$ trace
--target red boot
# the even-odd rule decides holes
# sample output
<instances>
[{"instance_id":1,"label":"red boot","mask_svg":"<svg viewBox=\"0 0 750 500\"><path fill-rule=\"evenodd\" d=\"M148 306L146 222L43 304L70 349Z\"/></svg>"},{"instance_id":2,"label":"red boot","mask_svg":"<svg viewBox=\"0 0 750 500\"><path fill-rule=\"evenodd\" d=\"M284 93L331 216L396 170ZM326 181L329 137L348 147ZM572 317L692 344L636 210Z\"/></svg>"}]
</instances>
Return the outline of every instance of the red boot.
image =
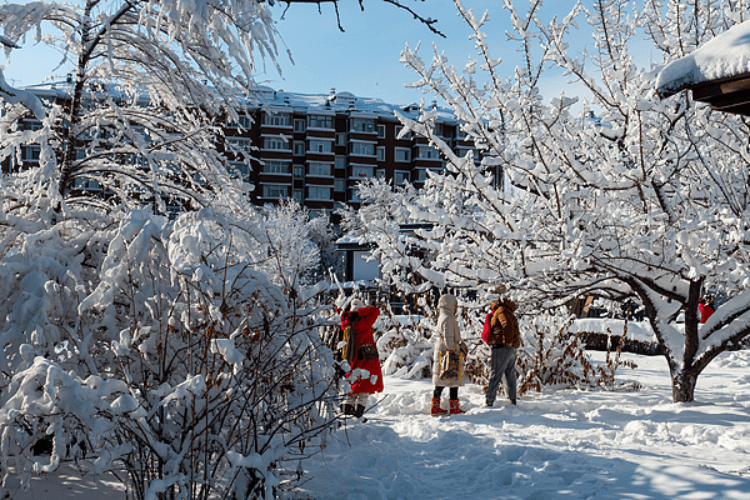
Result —
<instances>
[{"instance_id":1,"label":"red boot","mask_svg":"<svg viewBox=\"0 0 750 500\"><path fill-rule=\"evenodd\" d=\"M450 400L450 413L451 415L456 414L461 414L465 413L465 411L459 408L459 400L455 399L457 400Z\"/></svg>"},{"instance_id":2,"label":"red boot","mask_svg":"<svg viewBox=\"0 0 750 500\"><path fill-rule=\"evenodd\" d=\"M447 414L449 412L446 410L442 410L440 406L440 398L432 398L432 402L431 413L432 416L438 416Z\"/></svg>"}]
</instances>

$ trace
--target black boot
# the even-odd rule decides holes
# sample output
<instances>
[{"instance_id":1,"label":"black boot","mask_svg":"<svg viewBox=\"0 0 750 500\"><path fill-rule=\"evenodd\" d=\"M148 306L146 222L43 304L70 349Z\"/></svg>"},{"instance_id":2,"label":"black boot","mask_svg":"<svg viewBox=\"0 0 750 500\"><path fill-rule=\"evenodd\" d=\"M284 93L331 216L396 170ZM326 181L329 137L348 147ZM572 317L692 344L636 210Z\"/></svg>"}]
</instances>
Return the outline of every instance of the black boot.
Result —
<instances>
[{"instance_id":1,"label":"black boot","mask_svg":"<svg viewBox=\"0 0 750 500\"><path fill-rule=\"evenodd\" d=\"M356 418L361 418L363 415L365 411L365 406L363 405L357 405L356 408L353 413Z\"/></svg>"},{"instance_id":2,"label":"black boot","mask_svg":"<svg viewBox=\"0 0 750 500\"><path fill-rule=\"evenodd\" d=\"M353 405L346 403L345 403L341 405L340 410L341 408L341 413L345 415L354 415L355 413L355 409Z\"/></svg>"}]
</instances>

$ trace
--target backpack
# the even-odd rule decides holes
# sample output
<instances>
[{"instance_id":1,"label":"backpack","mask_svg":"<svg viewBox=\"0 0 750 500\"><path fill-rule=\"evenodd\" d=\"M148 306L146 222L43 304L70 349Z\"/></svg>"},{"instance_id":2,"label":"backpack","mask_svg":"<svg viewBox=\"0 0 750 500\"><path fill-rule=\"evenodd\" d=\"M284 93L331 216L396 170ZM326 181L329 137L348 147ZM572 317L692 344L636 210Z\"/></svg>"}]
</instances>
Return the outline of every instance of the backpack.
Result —
<instances>
[{"instance_id":1,"label":"backpack","mask_svg":"<svg viewBox=\"0 0 750 500\"><path fill-rule=\"evenodd\" d=\"M495 311L492 311L486 315L482 333L482 339L485 343L489 342L491 334L491 318Z\"/></svg>"},{"instance_id":2,"label":"backpack","mask_svg":"<svg viewBox=\"0 0 750 500\"><path fill-rule=\"evenodd\" d=\"M497 345L505 347L520 347L520 334L517 319L511 310L509 310L509 314L506 314L507 324L503 327L499 321L494 331L491 328L487 343L490 345Z\"/></svg>"}]
</instances>

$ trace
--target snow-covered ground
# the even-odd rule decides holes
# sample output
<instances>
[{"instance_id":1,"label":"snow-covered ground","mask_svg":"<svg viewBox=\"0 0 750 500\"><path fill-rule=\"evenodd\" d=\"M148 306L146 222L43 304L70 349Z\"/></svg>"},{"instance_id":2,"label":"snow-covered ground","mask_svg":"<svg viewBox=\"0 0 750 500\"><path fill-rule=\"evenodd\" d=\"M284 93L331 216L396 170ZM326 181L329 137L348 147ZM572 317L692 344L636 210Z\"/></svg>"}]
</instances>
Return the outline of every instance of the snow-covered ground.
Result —
<instances>
[{"instance_id":1,"label":"snow-covered ground","mask_svg":"<svg viewBox=\"0 0 750 500\"><path fill-rule=\"evenodd\" d=\"M431 383L387 378L385 397L371 413L369 422L349 422L346 431L333 436L326 450L306 465L311 478L304 490L313 499L506 499L510 500L597 499L639 499L722 500L750 498L750 352L725 353L699 379L695 404L673 404L666 364L663 358L632 357L639 366L621 373L619 378L636 380L645 387L638 392L554 391L521 397L516 408L499 399L493 408L483 407L484 396L479 386L466 386L459 393L466 415L434 418L428 415Z\"/></svg>"},{"instance_id":2,"label":"snow-covered ground","mask_svg":"<svg viewBox=\"0 0 750 500\"><path fill-rule=\"evenodd\" d=\"M309 478L303 493L314 500L449 499L568 500L579 499L602 500L618 499L745 500L750 497L750 351L723 354L699 379L695 404L673 404L664 358L630 357L640 366L635 370L623 369L619 380L636 380L644 389L633 392L555 390L521 397L516 408L499 398L494 408L484 408L481 387L468 386L460 390L462 405L469 412L464 415L435 418L428 415L431 382L387 378L385 396L369 414L368 422L351 421L331 438L325 451L304 464ZM78 478L67 465L63 474L35 480L30 492L11 491L13 500L43 500L123 498L111 480Z\"/></svg>"}]
</instances>

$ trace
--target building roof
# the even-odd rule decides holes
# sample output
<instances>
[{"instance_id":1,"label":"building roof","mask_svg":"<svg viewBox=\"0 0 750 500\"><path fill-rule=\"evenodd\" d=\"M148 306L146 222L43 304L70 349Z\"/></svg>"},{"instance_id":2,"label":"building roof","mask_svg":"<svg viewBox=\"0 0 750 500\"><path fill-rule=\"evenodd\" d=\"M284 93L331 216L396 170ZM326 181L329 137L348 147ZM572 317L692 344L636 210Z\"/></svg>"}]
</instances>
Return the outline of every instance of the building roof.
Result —
<instances>
[{"instance_id":1,"label":"building roof","mask_svg":"<svg viewBox=\"0 0 750 500\"><path fill-rule=\"evenodd\" d=\"M409 119L416 119L419 115L419 104L414 103L406 104L391 104L377 98L367 97L361 97L345 91L337 92L332 87L329 94L310 94L287 92L263 85L259 85L254 88L253 98L246 101L246 105L251 108L257 108L261 107L280 112L286 109L293 111L309 113L318 111L322 114L346 113L353 116L390 118L395 120L394 112L398 111ZM72 93L73 81L59 81L26 87L24 88L39 96L69 98ZM436 101L424 105L428 108L436 108L438 120L444 123L456 124L455 115L451 109L437 107ZM101 86L95 87L95 92L100 93L106 90L111 94L116 94L122 91L116 86L110 85L106 87Z\"/></svg>"},{"instance_id":2,"label":"building roof","mask_svg":"<svg viewBox=\"0 0 750 500\"><path fill-rule=\"evenodd\" d=\"M717 36L695 50L692 54L671 62L664 67L659 74L656 83L657 92L663 99L686 89L694 89L698 86L715 82L727 82L750 78L750 21L745 21ZM730 89L725 89L734 92L738 90L735 86ZM694 99L700 100L694 95Z\"/></svg>"}]
</instances>

